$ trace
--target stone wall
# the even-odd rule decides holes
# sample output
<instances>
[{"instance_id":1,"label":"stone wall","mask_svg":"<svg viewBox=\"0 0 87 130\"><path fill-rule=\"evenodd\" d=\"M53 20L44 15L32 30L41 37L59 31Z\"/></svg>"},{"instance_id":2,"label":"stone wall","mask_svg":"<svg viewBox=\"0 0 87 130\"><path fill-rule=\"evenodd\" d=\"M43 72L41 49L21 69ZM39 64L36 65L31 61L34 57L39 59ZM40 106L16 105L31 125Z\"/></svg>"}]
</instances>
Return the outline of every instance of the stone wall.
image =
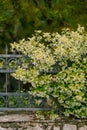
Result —
<instances>
[{"instance_id":1,"label":"stone wall","mask_svg":"<svg viewBox=\"0 0 87 130\"><path fill-rule=\"evenodd\" d=\"M64 117L60 117L56 120L55 121L53 120L39 120L35 119L33 114L28 113L24 113L10 114L4 113L6 114L0 114L0 130L87 130L87 120L82 120L71 118Z\"/></svg>"}]
</instances>

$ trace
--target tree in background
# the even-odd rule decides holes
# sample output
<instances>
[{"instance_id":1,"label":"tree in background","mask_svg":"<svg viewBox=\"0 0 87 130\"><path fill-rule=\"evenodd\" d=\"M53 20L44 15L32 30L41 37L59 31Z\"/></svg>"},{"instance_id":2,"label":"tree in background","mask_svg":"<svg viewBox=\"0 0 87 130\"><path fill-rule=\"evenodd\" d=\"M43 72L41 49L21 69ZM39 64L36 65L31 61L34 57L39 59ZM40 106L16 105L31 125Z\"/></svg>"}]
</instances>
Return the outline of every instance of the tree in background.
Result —
<instances>
[{"instance_id":1,"label":"tree in background","mask_svg":"<svg viewBox=\"0 0 87 130\"><path fill-rule=\"evenodd\" d=\"M80 24L86 28L87 28L87 6L87 1L85 0L71 0L73 1L67 0L24 0L1 0L0 3L0 43L1 49L0 47L0 52L3 52L3 48L4 48L6 44L9 44L9 42L18 41L19 39L26 38L32 34L36 30L41 30L49 32L54 32L58 31L60 32L63 27L76 28L78 23L79 24Z\"/></svg>"}]
</instances>

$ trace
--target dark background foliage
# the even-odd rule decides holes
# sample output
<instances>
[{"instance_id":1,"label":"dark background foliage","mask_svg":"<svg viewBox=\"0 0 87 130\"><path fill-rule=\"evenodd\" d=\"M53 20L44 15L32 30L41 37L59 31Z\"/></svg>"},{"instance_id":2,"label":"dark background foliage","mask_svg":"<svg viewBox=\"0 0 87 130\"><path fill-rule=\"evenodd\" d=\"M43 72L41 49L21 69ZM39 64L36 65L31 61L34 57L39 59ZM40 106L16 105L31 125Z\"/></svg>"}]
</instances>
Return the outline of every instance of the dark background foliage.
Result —
<instances>
[{"instance_id":1,"label":"dark background foliage","mask_svg":"<svg viewBox=\"0 0 87 130\"><path fill-rule=\"evenodd\" d=\"M8 46L10 42L17 41L20 39L29 37L30 36L34 33L35 30L41 30L51 32L59 31L60 32L63 27L67 27L72 28L72 29L77 28L78 24L81 24L81 26L84 26L87 32L87 0L0 0L0 53L3 53L5 45L8 44Z\"/></svg>"}]
</instances>

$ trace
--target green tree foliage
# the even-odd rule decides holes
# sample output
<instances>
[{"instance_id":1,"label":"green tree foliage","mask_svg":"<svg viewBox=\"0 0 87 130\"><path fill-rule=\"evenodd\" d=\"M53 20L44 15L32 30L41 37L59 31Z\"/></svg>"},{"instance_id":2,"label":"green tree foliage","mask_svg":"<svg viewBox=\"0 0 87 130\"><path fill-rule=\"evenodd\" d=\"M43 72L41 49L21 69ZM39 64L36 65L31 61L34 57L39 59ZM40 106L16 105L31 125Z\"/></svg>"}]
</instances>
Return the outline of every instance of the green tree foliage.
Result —
<instances>
[{"instance_id":1,"label":"green tree foliage","mask_svg":"<svg viewBox=\"0 0 87 130\"><path fill-rule=\"evenodd\" d=\"M41 31L37 31L32 37L27 40L24 39L19 41L19 43L15 42L11 44L12 48L12 51L15 52L15 49L18 52L22 53L26 58L21 59L21 65L17 67L16 73L13 74L14 77L24 82L25 83L31 83L32 87L31 87L30 91L34 96L45 97L47 98L48 104L49 105L59 109L62 110L62 114L69 115L73 115L77 117L86 118L87 118L87 33L84 32L84 27L77 26L79 28L75 31L70 30L69 28L65 29L61 32L61 34L57 32L53 33L45 33Z\"/></svg>"},{"instance_id":2,"label":"green tree foliage","mask_svg":"<svg viewBox=\"0 0 87 130\"><path fill-rule=\"evenodd\" d=\"M71 0L73 1L67 0L24 0L0 0L0 45L2 48L7 44L10 42L15 41L13 40L17 41L17 40L25 37L26 39L29 35L30 37L33 32L34 34L34 30L41 30L49 32L62 31L60 30L64 27L75 28L77 27L77 24L79 24L87 28L87 4L86 0Z\"/></svg>"}]
</instances>

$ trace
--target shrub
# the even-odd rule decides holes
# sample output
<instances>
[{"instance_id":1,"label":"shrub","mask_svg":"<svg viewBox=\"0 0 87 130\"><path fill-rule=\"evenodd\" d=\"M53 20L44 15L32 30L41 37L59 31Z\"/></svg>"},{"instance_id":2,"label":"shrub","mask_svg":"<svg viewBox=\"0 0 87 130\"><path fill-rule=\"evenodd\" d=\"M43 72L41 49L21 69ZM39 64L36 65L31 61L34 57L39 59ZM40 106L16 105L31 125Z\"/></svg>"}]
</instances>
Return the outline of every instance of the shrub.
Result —
<instances>
[{"instance_id":1,"label":"shrub","mask_svg":"<svg viewBox=\"0 0 87 130\"><path fill-rule=\"evenodd\" d=\"M68 116L73 115L77 117L86 118L87 116L87 35L84 31L84 27L82 27L79 25L76 31L71 30L68 28L62 30L61 35L57 32L53 33L44 32L40 31L36 31L34 35L26 40L24 39L19 41L19 43L15 42L11 44L11 48L14 53L15 49L16 51L21 53L25 56L21 60L21 65L17 67L16 73L13 74L14 77L26 83L28 82L32 84L31 91L32 94L38 96L42 97L46 97L49 105L54 106L54 108L58 108L62 110L62 113Z\"/></svg>"}]
</instances>

